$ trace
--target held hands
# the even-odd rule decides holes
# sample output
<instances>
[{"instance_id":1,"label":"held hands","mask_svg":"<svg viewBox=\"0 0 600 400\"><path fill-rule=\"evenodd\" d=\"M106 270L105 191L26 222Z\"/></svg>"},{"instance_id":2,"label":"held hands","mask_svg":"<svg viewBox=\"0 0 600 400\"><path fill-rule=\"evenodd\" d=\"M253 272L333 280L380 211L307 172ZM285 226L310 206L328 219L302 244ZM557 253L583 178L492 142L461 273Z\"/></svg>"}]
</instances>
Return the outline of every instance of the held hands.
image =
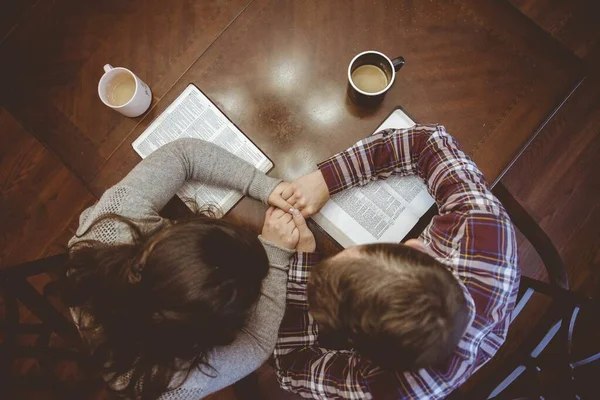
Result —
<instances>
[{"instance_id":1,"label":"held hands","mask_svg":"<svg viewBox=\"0 0 600 400\"><path fill-rule=\"evenodd\" d=\"M296 180L287 186L281 193L281 198L289 203L292 207L301 212L303 217L307 218L317 213L330 198L329 190L320 170L317 170Z\"/></svg>"},{"instance_id":2,"label":"held hands","mask_svg":"<svg viewBox=\"0 0 600 400\"><path fill-rule=\"evenodd\" d=\"M284 181L279 183L269 196L268 200L268 204L270 205L286 211L293 207L282 196L282 192L290 186L290 183Z\"/></svg>"},{"instance_id":3,"label":"held hands","mask_svg":"<svg viewBox=\"0 0 600 400\"><path fill-rule=\"evenodd\" d=\"M273 191L270 195L268 201L270 205L287 211L291 208L301 211L302 215L307 218L317 213L330 198L329 190L320 170L317 170L298 179L291 183L287 182L281 182Z\"/></svg>"},{"instance_id":4,"label":"held hands","mask_svg":"<svg viewBox=\"0 0 600 400\"><path fill-rule=\"evenodd\" d=\"M298 210L290 209L288 213L274 207L270 207L266 212L264 225L262 231L263 238L279 246L303 252L314 252L316 248L316 244L314 236L308 227L304 218Z\"/></svg>"},{"instance_id":5,"label":"held hands","mask_svg":"<svg viewBox=\"0 0 600 400\"><path fill-rule=\"evenodd\" d=\"M316 249L316 244L315 239L313 234L308 227L304 218L300 212L296 209L291 208L290 211L293 217L294 222L299 234L299 239L296 248L297 251L302 252L314 252Z\"/></svg>"},{"instance_id":6,"label":"held hands","mask_svg":"<svg viewBox=\"0 0 600 400\"><path fill-rule=\"evenodd\" d=\"M302 177L291 183L281 182L269 196L268 202L271 206L266 212L262 235L267 240L280 246L303 252L314 252L316 248L315 237L306 224L305 219L317 213L330 198L329 191L320 169Z\"/></svg>"},{"instance_id":7,"label":"held hands","mask_svg":"<svg viewBox=\"0 0 600 400\"><path fill-rule=\"evenodd\" d=\"M299 231L293 219L292 215L280 209L271 206L266 212L265 219L262 231L262 237L267 240L279 246L290 249L295 249L298 243L300 236Z\"/></svg>"}]
</instances>

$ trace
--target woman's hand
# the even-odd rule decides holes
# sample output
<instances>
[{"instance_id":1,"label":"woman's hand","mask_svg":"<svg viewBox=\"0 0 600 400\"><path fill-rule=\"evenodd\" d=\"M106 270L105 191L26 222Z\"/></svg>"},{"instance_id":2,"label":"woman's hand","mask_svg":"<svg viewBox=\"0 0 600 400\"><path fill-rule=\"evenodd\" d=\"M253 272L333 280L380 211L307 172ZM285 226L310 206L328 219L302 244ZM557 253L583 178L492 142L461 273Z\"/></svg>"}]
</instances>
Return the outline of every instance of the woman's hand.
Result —
<instances>
[{"instance_id":1,"label":"woman's hand","mask_svg":"<svg viewBox=\"0 0 600 400\"><path fill-rule=\"evenodd\" d=\"M300 235L292 216L292 215L282 210L271 206L267 211L265 215L265 220L262 231L262 237L270 242L285 248L291 249L295 249L298 243Z\"/></svg>"},{"instance_id":2,"label":"woman's hand","mask_svg":"<svg viewBox=\"0 0 600 400\"><path fill-rule=\"evenodd\" d=\"M282 194L284 190L285 190L289 187L290 183L284 181L279 183L269 196L268 200L268 204L272 206L276 207L282 210L288 210L293 206L289 202L282 198Z\"/></svg>"},{"instance_id":3,"label":"woman's hand","mask_svg":"<svg viewBox=\"0 0 600 400\"><path fill-rule=\"evenodd\" d=\"M297 251L302 252L314 252L316 249L316 244L314 236L310 229L308 227L305 220L300 211L294 209L289 210L293 216L293 220L295 225L298 230L299 234L299 238L298 243L296 247Z\"/></svg>"}]
</instances>

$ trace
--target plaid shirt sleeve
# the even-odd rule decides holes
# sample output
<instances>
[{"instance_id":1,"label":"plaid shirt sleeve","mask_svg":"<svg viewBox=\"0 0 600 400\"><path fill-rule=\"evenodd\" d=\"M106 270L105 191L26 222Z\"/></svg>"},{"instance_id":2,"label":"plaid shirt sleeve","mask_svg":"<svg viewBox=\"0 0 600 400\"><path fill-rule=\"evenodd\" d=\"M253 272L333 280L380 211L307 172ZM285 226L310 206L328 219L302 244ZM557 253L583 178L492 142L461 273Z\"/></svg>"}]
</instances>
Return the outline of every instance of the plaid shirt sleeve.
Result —
<instances>
[{"instance_id":1,"label":"plaid shirt sleeve","mask_svg":"<svg viewBox=\"0 0 600 400\"><path fill-rule=\"evenodd\" d=\"M489 190L482 174L441 125L420 125L409 129L386 130L363 140L319 165L331 194L356 185L363 185L373 180L386 178L393 174L417 174L426 181L430 192L436 201L440 212L421 236L431 254L449 267L461 284L468 304L471 322L453 355L443 367L422 369L414 372L391 372L382 370L355 352L323 349L318 344L318 328L307 311L306 286L311 266L319 260L315 254L300 253L295 257L289 271L288 286L288 302L275 351L275 360L278 379L282 387L308 398L323 399L440 399L448 395L494 355L505 339L518 285L516 244L513 227L503 207Z\"/></svg>"},{"instance_id":2,"label":"plaid shirt sleeve","mask_svg":"<svg viewBox=\"0 0 600 400\"><path fill-rule=\"evenodd\" d=\"M306 286L311 268L320 261L320 255L316 253L305 253L299 252L293 257L288 275L286 311L280 329L274 355L277 377L281 387L307 398L328 399L336 398L355 399L370 398L367 382L363 374L370 364L351 351L328 350L318 346L318 328L308 311L308 306Z\"/></svg>"}]
</instances>

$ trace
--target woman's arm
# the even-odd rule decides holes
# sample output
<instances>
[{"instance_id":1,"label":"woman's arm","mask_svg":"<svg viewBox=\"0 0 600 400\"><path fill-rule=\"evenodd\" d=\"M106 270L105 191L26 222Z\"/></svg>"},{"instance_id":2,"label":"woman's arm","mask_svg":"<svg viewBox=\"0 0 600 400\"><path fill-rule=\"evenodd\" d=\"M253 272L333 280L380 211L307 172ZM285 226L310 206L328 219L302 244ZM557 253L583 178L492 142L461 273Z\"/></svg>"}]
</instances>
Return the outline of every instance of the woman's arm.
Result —
<instances>
[{"instance_id":1,"label":"woman's arm","mask_svg":"<svg viewBox=\"0 0 600 400\"><path fill-rule=\"evenodd\" d=\"M122 186L131 189L147 201L155 212L160 211L164 206L180 189L187 180L195 180L205 184L239 190L244 194L267 203L270 194L281 181L267 176L245 161L214 144L197 139L187 138L175 140L161 147L139 163L117 186Z\"/></svg>"},{"instance_id":2,"label":"woman's arm","mask_svg":"<svg viewBox=\"0 0 600 400\"><path fill-rule=\"evenodd\" d=\"M281 242L276 236L270 235L263 229L263 234L270 239L280 243L274 243L263 236L259 237L269 258L270 270L262 285L261 295L245 327L238 335L232 344L216 348L212 353L209 359L209 363L215 370L212 378L199 371L192 373L184 385L191 385L202 389L203 396L207 395L228 386L249 374L266 362L273 352L278 335L278 331L285 309L287 273L289 266L290 260L295 251L288 248L283 247Z\"/></svg>"}]
</instances>

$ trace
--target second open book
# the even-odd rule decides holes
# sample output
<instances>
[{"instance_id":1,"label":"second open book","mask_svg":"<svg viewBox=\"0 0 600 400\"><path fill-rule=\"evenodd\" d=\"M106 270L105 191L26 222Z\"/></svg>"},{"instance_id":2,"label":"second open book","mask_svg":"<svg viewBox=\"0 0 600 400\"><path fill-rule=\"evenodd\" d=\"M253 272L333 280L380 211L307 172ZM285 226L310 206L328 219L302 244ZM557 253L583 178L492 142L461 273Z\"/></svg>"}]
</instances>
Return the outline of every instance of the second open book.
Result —
<instances>
[{"instance_id":1,"label":"second open book","mask_svg":"<svg viewBox=\"0 0 600 400\"><path fill-rule=\"evenodd\" d=\"M347 189L332 196L319 213L311 217L319 226L343 247L348 247L354 245L381 242L400 242L434 203L433 199L429 194L426 186L417 175L402 176L392 175L388 179L371 182L363 186ZM389 128L409 128L416 123L398 107L374 132Z\"/></svg>"}]
</instances>

